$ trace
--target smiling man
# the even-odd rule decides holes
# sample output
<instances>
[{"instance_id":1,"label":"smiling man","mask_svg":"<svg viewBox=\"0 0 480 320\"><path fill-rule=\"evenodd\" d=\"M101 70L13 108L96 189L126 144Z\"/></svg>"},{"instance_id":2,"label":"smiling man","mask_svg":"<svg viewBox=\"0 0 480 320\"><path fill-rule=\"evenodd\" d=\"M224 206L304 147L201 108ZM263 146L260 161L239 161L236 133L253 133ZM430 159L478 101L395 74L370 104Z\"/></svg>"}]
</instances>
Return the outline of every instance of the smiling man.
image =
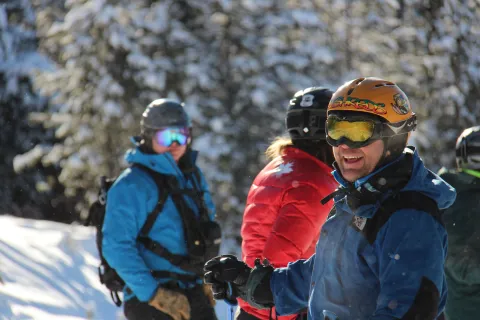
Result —
<instances>
[{"instance_id":1,"label":"smiling man","mask_svg":"<svg viewBox=\"0 0 480 320\"><path fill-rule=\"evenodd\" d=\"M328 107L326 129L327 141L333 148L335 160L333 175L341 186L322 203L334 198L334 207L323 227L314 255L306 260L299 260L283 268L274 269L266 264L258 263L252 270L233 256L220 256L206 263L205 281L213 284L214 297L220 299L226 295L226 288L258 308L275 305L278 315L294 313L308 307L308 319L317 320L388 320L392 319L415 320L433 320L441 316L445 305L447 290L443 268L446 256L447 236L439 210L450 207L456 198L455 190L438 176L426 168L415 149L407 146L409 136L416 126L416 117L404 92L395 83L377 78L359 78L346 83L335 92Z\"/></svg>"}]
</instances>

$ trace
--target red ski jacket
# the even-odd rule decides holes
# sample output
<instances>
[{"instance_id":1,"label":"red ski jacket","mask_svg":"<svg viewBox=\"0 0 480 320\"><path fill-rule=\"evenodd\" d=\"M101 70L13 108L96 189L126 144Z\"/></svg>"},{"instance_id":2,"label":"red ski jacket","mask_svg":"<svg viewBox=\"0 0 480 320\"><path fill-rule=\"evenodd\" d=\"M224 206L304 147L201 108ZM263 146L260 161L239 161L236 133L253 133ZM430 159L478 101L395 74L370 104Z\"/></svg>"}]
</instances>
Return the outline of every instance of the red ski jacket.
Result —
<instances>
[{"instance_id":1,"label":"red ski jacket","mask_svg":"<svg viewBox=\"0 0 480 320\"><path fill-rule=\"evenodd\" d=\"M242 243L242 259L252 268L256 258L267 259L275 268L284 267L290 262L308 258L315 252L315 247L321 229L334 202L330 201L324 206L319 201L334 191L338 184L330 173L333 169L309 154L290 145L282 151L281 155L272 160L256 177L249 191L241 229ZM255 309L239 298L239 305L243 310L260 319L268 320L270 311ZM294 315L278 317L278 319L285 320L296 319Z\"/></svg>"}]
</instances>

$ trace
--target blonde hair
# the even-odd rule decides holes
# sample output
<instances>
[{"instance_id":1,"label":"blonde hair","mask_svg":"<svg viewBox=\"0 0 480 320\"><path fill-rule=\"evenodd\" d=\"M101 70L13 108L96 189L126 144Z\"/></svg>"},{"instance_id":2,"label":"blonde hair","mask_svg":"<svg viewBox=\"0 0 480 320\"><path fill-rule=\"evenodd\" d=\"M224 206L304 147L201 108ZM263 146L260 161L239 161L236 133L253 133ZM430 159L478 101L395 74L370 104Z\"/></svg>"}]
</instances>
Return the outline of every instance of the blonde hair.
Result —
<instances>
[{"instance_id":1,"label":"blonde hair","mask_svg":"<svg viewBox=\"0 0 480 320\"><path fill-rule=\"evenodd\" d=\"M265 152L266 156L268 160L271 160L281 155L285 148L289 146L293 146L293 142L292 141L289 137L280 136L275 138L274 139Z\"/></svg>"}]
</instances>

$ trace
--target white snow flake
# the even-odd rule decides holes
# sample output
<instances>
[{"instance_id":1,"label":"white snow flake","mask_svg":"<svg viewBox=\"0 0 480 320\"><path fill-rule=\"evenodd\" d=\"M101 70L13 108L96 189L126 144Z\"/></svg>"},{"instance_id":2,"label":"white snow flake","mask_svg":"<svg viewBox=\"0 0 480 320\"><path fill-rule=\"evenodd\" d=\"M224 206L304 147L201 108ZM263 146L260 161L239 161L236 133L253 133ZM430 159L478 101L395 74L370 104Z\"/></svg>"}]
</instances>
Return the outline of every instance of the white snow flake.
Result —
<instances>
[{"instance_id":1,"label":"white snow flake","mask_svg":"<svg viewBox=\"0 0 480 320\"><path fill-rule=\"evenodd\" d=\"M271 171L272 172L274 173L275 177L277 177L277 178L283 175L283 174L287 174L293 171L293 162L289 162L287 163L283 163Z\"/></svg>"}]
</instances>

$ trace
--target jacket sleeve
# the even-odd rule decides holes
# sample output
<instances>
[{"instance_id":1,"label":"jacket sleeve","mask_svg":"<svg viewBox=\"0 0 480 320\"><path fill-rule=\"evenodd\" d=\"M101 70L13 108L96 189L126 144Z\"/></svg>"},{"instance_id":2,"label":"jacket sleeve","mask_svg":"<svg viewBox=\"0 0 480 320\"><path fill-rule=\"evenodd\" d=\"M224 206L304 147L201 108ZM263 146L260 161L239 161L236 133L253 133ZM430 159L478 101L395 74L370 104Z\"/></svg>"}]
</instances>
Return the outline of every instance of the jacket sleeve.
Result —
<instances>
[{"instance_id":1,"label":"jacket sleeve","mask_svg":"<svg viewBox=\"0 0 480 320\"><path fill-rule=\"evenodd\" d=\"M156 290L157 286L157 282L152 276L149 269L140 255L137 247L137 243L136 239L141 227L138 222L137 216L143 212L146 218L147 212L147 196L145 192L141 192L138 187L126 181L120 181L108 191L106 213L103 228L103 255L112 268L116 270L119 275L138 298L141 301L146 302L152 297Z\"/></svg>"},{"instance_id":2,"label":"jacket sleeve","mask_svg":"<svg viewBox=\"0 0 480 320\"><path fill-rule=\"evenodd\" d=\"M277 267L281 267L285 266L287 262L291 262L300 258L310 247L317 239L319 232L329 213L330 206L323 206L320 202L322 197L316 188L306 184L296 187L292 187L285 192L281 206L271 231L267 238L263 252L263 258L267 258L272 265Z\"/></svg>"},{"instance_id":3,"label":"jacket sleeve","mask_svg":"<svg viewBox=\"0 0 480 320\"><path fill-rule=\"evenodd\" d=\"M199 169L201 181L200 180L201 188L202 192L203 190L205 204L209 212L209 216L211 220L214 220L216 216L216 210L215 205L213 201L212 196L210 192L208 184L205 177L200 169L197 167L198 171Z\"/></svg>"},{"instance_id":4,"label":"jacket sleeve","mask_svg":"<svg viewBox=\"0 0 480 320\"><path fill-rule=\"evenodd\" d=\"M310 284L315 258L315 253L307 260L302 259L288 264L288 266L284 268L278 268L274 270L270 282L272 293L277 314L279 315L296 314L307 308L310 288Z\"/></svg>"},{"instance_id":5,"label":"jacket sleeve","mask_svg":"<svg viewBox=\"0 0 480 320\"><path fill-rule=\"evenodd\" d=\"M377 256L379 281L381 290L377 302L377 309L370 319L375 320L400 319L417 319L434 320L444 308L446 297L446 287L443 269L446 255L447 237L443 226L427 213L416 210L404 209L393 214L384 226L379 230L374 245Z\"/></svg>"}]
</instances>

